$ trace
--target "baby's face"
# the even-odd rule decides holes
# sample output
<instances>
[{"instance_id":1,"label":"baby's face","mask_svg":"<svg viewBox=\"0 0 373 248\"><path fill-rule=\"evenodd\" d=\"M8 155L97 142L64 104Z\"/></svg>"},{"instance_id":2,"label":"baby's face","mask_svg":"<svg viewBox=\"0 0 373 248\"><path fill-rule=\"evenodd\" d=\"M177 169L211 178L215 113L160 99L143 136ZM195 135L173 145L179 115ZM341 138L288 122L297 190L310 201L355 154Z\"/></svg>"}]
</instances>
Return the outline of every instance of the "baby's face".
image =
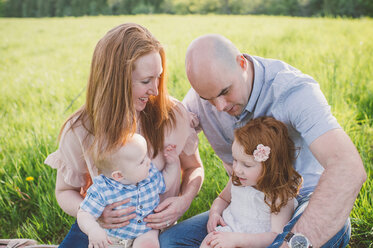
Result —
<instances>
[{"instance_id":1,"label":"baby's face","mask_svg":"<svg viewBox=\"0 0 373 248\"><path fill-rule=\"evenodd\" d=\"M122 153L119 157L117 162L119 167L116 169L121 171L124 177L124 182L122 183L129 184L135 184L145 179L149 174L150 165L151 161L147 155L147 147L145 139L136 137L123 147L121 149L119 152Z\"/></svg>"}]
</instances>

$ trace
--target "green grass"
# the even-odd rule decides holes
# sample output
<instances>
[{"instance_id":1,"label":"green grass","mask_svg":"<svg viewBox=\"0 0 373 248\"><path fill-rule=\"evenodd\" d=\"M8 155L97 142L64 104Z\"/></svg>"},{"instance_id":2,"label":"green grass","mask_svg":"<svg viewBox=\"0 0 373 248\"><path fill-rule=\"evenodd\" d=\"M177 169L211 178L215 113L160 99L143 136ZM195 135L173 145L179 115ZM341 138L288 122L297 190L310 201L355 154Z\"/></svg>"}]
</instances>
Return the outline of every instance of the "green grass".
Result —
<instances>
[{"instance_id":1,"label":"green grass","mask_svg":"<svg viewBox=\"0 0 373 248\"><path fill-rule=\"evenodd\" d=\"M91 58L95 44L109 29L123 22L136 22L144 25L165 45L168 59L170 94L181 100L189 88L184 69L184 57L187 46L197 36L207 33L220 33L232 40L242 52L283 60L312 76L318 81L330 104L333 112L360 152L368 175L368 180L363 186L351 214L352 228L351 247L372 247L373 233L373 204L371 194L373 190L373 115L373 42L373 20L366 19L290 18L286 17L254 16L149 16L90 17L51 19L0 19L0 217L0 238L24 237L36 239L44 243L60 243L75 219L66 215L59 207L55 199L54 190L56 172L42 163L47 155L56 150L59 129L65 119L84 102L84 93L75 100L87 82ZM204 136L200 135L200 152L205 168L206 178L201 191L184 217L189 217L208 209L215 196L224 186L227 178L220 160L216 157ZM34 177L33 181L25 181L28 176Z\"/></svg>"}]
</instances>

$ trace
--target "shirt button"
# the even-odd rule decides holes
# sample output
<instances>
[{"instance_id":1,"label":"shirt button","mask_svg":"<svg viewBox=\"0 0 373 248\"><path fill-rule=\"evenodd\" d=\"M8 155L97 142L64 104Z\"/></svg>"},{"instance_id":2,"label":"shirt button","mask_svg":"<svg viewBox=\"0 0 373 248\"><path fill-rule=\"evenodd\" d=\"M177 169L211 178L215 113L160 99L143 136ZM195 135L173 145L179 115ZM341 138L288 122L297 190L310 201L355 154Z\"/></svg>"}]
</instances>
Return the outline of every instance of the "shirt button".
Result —
<instances>
[{"instance_id":1,"label":"shirt button","mask_svg":"<svg viewBox=\"0 0 373 248\"><path fill-rule=\"evenodd\" d=\"M139 220L136 222L140 223L143 221Z\"/></svg>"},{"instance_id":2,"label":"shirt button","mask_svg":"<svg viewBox=\"0 0 373 248\"><path fill-rule=\"evenodd\" d=\"M144 207L141 205L138 207L141 209Z\"/></svg>"}]
</instances>

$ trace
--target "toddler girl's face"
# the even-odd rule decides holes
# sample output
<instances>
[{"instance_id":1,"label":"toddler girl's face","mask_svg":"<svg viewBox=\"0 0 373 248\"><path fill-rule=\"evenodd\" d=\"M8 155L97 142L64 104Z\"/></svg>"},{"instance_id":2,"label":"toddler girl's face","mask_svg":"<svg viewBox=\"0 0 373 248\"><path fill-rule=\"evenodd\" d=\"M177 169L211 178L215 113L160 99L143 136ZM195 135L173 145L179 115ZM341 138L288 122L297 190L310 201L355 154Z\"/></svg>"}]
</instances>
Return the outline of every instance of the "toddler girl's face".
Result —
<instances>
[{"instance_id":1,"label":"toddler girl's face","mask_svg":"<svg viewBox=\"0 0 373 248\"><path fill-rule=\"evenodd\" d=\"M234 161L233 162L233 170L236 175L239 179L242 186L255 186L262 172L262 163L254 160L254 156L246 154L243 146L242 146L236 141L234 141L232 147L232 153Z\"/></svg>"}]
</instances>

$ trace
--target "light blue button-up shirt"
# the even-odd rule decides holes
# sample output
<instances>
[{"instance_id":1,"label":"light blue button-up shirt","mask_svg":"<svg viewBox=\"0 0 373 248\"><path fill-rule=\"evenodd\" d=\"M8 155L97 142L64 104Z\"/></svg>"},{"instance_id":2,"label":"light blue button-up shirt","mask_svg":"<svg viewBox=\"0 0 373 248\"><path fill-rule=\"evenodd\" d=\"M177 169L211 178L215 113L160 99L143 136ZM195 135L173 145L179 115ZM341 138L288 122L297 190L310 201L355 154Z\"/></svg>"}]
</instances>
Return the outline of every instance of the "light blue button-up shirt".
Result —
<instances>
[{"instance_id":1,"label":"light blue button-up shirt","mask_svg":"<svg viewBox=\"0 0 373 248\"><path fill-rule=\"evenodd\" d=\"M253 62L254 68L254 80L252 92L247 105L241 115L237 117L231 116L225 112L220 112L211 104L207 100L203 100L193 89L190 89L183 101L188 110L194 113L198 116L202 130L218 157L227 164L232 164L233 161L231 147L234 139L234 129L241 127L246 124L249 120L262 116L271 116L283 122L287 125L289 133L296 147L300 149L295 164L296 170L302 175L304 180L302 189L308 189L316 186L323 170L323 168L313 155L309 149L309 145L317 138L331 129L341 128L336 119L331 113L330 107L321 91L318 83L311 77L302 73L297 69L279 60L267 59L255 56L244 55L247 59Z\"/></svg>"}]
</instances>

